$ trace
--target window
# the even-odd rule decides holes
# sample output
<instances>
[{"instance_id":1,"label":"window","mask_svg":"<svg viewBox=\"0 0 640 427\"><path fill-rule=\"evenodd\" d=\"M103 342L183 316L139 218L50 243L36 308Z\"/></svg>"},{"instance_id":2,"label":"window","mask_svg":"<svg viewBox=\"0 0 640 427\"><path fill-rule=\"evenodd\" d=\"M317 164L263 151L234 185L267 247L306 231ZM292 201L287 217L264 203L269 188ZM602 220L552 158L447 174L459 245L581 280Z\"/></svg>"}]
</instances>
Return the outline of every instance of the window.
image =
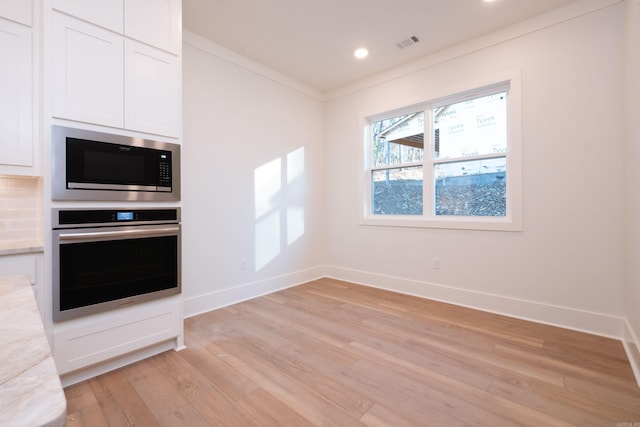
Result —
<instances>
[{"instance_id":1,"label":"window","mask_svg":"<svg viewBox=\"0 0 640 427\"><path fill-rule=\"evenodd\" d=\"M424 112L420 111L371 123L372 143L372 167L371 171L372 215L423 215L423 176L424 144Z\"/></svg>"},{"instance_id":2,"label":"window","mask_svg":"<svg viewBox=\"0 0 640 427\"><path fill-rule=\"evenodd\" d=\"M521 229L520 195L519 86L514 79L464 92L405 109L367 118L366 159L366 201L363 222L367 224L505 230Z\"/></svg>"},{"instance_id":3,"label":"window","mask_svg":"<svg viewBox=\"0 0 640 427\"><path fill-rule=\"evenodd\" d=\"M434 135L434 147L432 159L432 172L434 179L434 210L436 216L506 216L506 164L507 142L506 109L506 92L499 92L459 102L435 106L432 111L432 127Z\"/></svg>"}]
</instances>

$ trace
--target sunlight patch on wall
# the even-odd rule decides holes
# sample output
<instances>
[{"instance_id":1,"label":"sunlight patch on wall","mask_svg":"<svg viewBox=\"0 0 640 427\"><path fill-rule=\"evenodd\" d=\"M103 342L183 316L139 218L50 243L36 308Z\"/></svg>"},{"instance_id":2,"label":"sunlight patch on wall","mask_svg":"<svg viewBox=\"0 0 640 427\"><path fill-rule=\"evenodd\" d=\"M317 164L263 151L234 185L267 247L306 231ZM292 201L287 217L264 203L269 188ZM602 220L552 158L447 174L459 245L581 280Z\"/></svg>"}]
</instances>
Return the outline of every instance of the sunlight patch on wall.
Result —
<instances>
[{"instance_id":1,"label":"sunlight patch on wall","mask_svg":"<svg viewBox=\"0 0 640 427\"><path fill-rule=\"evenodd\" d=\"M304 146L292 152L287 155L287 181L288 205L286 214L287 226L287 245L291 245L301 237L305 231L304 191L305 157Z\"/></svg>"},{"instance_id":2,"label":"sunlight patch on wall","mask_svg":"<svg viewBox=\"0 0 640 427\"><path fill-rule=\"evenodd\" d=\"M256 169L254 173L255 205L255 217L258 219L273 210L278 208L278 202L277 197L281 190L282 185L281 176L281 159L278 158Z\"/></svg>"},{"instance_id":3,"label":"sunlight patch on wall","mask_svg":"<svg viewBox=\"0 0 640 427\"><path fill-rule=\"evenodd\" d=\"M287 184L291 184L297 179L303 177L304 173L305 164L304 151L304 147L300 147L300 148L292 152L287 155Z\"/></svg>"},{"instance_id":4,"label":"sunlight patch on wall","mask_svg":"<svg viewBox=\"0 0 640 427\"><path fill-rule=\"evenodd\" d=\"M304 194L305 159L304 146L287 154L285 164L285 158L277 158L259 167L254 170L255 233L255 272L259 271L281 255L283 247L290 246L303 236L305 232L305 223Z\"/></svg>"},{"instance_id":5,"label":"sunlight patch on wall","mask_svg":"<svg viewBox=\"0 0 640 427\"><path fill-rule=\"evenodd\" d=\"M260 270L280 255L281 250L280 245L280 212L276 211L262 219L256 224L255 235L255 264L256 272Z\"/></svg>"},{"instance_id":6,"label":"sunlight patch on wall","mask_svg":"<svg viewBox=\"0 0 640 427\"><path fill-rule=\"evenodd\" d=\"M287 244L290 246L303 235L305 231L304 212L304 208L302 207L291 206L287 208Z\"/></svg>"}]
</instances>

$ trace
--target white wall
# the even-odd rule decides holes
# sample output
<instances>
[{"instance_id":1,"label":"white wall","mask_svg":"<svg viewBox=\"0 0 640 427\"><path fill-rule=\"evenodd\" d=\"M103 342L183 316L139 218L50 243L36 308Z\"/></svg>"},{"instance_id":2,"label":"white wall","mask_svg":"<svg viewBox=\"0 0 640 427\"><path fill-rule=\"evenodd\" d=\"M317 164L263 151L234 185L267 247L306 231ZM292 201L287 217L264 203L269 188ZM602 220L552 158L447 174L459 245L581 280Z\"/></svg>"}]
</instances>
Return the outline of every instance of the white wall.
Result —
<instances>
[{"instance_id":1,"label":"white wall","mask_svg":"<svg viewBox=\"0 0 640 427\"><path fill-rule=\"evenodd\" d=\"M323 228L323 103L305 92L259 73L261 67L192 34L185 33L183 52L183 119L184 123L182 168L183 212L183 291L187 316L319 277L324 263Z\"/></svg>"},{"instance_id":2,"label":"white wall","mask_svg":"<svg viewBox=\"0 0 640 427\"><path fill-rule=\"evenodd\" d=\"M640 6L637 0L625 0L626 22L626 72L625 87L626 103L625 140L627 144L626 157L626 197L627 205L625 210L627 214L625 225L626 243L626 266L625 313L627 320L627 328L625 332L625 343L633 366L640 385L640 233L640 169L637 162L640 157L640 127L639 123L640 111L640 84L638 80L640 73Z\"/></svg>"},{"instance_id":3,"label":"white wall","mask_svg":"<svg viewBox=\"0 0 640 427\"><path fill-rule=\"evenodd\" d=\"M633 261L640 252L640 186L625 184L624 164L630 167L626 183L639 182L634 160L640 147L625 142L637 140L638 129L624 125L624 113L637 118L638 100L625 103L625 73L630 66L625 59L624 35L625 7L636 2L598 1L577 2L562 10L449 49L418 62L331 93L326 103L316 92L187 32L184 38L183 252L185 315L191 315L326 275L610 336L622 337L625 316L630 330L640 330L639 294L640 268ZM360 225L362 117L426 100L470 81L489 78L514 69L521 70L522 80L524 231L502 232L371 227ZM441 270L432 269L433 257L441 258Z\"/></svg>"},{"instance_id":4,"label":"white wall","mask_svg":"<svg viewBox=\"0 0 640 427\"><path fill-rule=\"evenodd\" d=\"M623 40L624 6L620 3L533 31L529 22L520 36L500 40L485 38L440 54L424 68L333 99L326 106L327 263L332 276L574 328L620 337L624 310L623 147ZM499 232L371 227L359 225L358 217L362 204L362 192L358 184L361 172L362 117L443 95L443 89L458 87L459 83L515 69L521 70L522 82L524 231L520 232ZM441 270L432 269L433 257L441 258Z\"/></svg>"}]
</instances>

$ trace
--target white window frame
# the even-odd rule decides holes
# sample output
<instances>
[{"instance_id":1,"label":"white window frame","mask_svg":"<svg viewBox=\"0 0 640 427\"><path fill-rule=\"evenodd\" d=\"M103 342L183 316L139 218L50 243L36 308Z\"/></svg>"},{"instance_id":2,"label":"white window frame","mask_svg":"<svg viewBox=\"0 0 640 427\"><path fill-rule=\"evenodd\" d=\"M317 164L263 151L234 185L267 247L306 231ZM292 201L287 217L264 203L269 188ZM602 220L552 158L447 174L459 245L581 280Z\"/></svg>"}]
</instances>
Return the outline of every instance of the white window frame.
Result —
<instances>
[{"instance_id":1,"label":"white window frame","mask_svg":"<svg viewBox=\"0 0 640 427\"><path fill-rule=\"evenodd\" d=\"M363 115L362 124L364 129L363 160L363 170L361 184L363 199L360 221L362 225L377 226L458 229L477 230L522 231L522 152L521 129L521 84L519 71L511 71L492 79L464 85L455 90L449 90L440 96L436 96L425 102L414 103L410 106L393 109L380 114ZM434 150L432 112L434 107L489 95L501 91L507 92L507 143L506 160L507 164L506 197L507 203L505 216L498 217L482 216L436 216L434 212L434 186L433 167L437 162L432 158ZM372 165L372 148L370 130L370 123L418 111L425 110L425 145L424 160L421 164L423 168L423 215L386 215L372 214L371 174L373 170L381 169Z\"/></svg>"}]
</instances>

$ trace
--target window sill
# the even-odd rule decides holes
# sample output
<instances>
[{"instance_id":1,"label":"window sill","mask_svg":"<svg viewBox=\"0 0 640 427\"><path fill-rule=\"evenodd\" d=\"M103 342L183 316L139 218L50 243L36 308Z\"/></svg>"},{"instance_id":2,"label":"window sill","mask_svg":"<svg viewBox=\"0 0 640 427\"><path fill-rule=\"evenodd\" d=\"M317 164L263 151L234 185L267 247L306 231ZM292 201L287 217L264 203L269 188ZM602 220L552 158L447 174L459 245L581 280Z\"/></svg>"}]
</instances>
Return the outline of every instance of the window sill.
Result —
<instances>
[{"instance_id":1,"label":"window sill","mask_svg":"<svg viewBox=\"0 0 640 427\"><path fill-rule=\"evenodd\" d=\"M473 218L465 217L428 217L396 216L370 215L361 218L360 225L364 226L387 227L423 228L442 229L467 230L499 231L522 231L522 222L506 217L477 217Z\"/></svg>"}]
</instances>

